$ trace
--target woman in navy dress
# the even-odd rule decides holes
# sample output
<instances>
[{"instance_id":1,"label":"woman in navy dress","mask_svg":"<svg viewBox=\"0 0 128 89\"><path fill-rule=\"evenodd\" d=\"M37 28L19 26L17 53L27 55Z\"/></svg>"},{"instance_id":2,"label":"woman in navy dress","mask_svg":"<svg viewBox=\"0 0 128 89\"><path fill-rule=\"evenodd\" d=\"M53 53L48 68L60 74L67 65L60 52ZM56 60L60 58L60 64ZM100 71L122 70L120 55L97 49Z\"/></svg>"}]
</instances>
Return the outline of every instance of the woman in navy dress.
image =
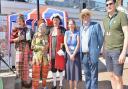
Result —
<instances>
[{"instance_id":1,"label":"woman in navy dress","mask_svg":"<svg viewBox=\"0 0 128 89\"><path fill-rule=\"evenodd\" d=\"M72 89L72 86L74 82L74 89L77 89L77 84L78 82L81 78L81 66L79 54L79 43L80 39L79 34L79 30L76 30L76 28L75 21L72 19L70 19L68 24L69 30L65 32L64 41L65 46L67 55L66 56L67 60L66 65L66 79L69 80L70 89Z\"/></svg>"}]
</instances>

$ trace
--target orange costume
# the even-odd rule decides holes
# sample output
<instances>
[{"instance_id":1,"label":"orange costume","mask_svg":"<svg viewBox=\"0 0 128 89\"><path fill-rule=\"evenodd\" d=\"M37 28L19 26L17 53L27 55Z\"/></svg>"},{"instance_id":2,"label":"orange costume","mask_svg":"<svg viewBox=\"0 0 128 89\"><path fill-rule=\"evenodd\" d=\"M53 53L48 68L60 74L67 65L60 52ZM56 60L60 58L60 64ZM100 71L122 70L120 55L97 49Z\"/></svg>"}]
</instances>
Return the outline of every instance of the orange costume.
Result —
<instances>
[{"instance_id":1,"label":"orange costume","mask_svg":"<svg viewBox=\"0 0 128 89\"><path fill-rule=\"evenodd\" d=\"M47 89L46 85L46 81L48 73L48 59L47 55L48 43L48 38L46 34L45 36L44 32L40 33L42 32L39 32L41 30L43 30L45 29L40 27L42 27L42 24L41 24L38 29L38 31L38 32L37 32L35 33L33 38L31 48L32 46L33 52L33 61L32 76L32 89L38 89L39 87L40 74L43 74L41 75L42 77L42 85L43 89ZM40 73L41 72L43 73Z\"/></svg>"}]
</instances>

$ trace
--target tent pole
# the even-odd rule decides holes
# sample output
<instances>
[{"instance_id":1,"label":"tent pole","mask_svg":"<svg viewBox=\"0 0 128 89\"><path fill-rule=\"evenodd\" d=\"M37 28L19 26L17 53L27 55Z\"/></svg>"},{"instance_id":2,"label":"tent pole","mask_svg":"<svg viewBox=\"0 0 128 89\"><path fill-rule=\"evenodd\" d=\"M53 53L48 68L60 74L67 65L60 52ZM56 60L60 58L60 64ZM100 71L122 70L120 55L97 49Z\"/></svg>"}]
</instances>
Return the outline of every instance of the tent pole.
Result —
<instances>
[{"instance_id":1,"label":"tent pole","mask_svg":"<svg viewBox=\"0 0 128 89\"><path fill-rule=\"evenodd\" d=\"M1 7L2 9L1 4L1 0L0 1L0 15L1 13Z\"/></svg>"},{"instance_id":2,"label":"tent pole","mask_svg":"<svg viewBox=\"0 0 128 89\"><path fill-rule=\"evenodd\" d=\"M37 0L37 20L41 19L40 18L40 14L39 5L39 0Z\"/></svg>"}]
</instances>

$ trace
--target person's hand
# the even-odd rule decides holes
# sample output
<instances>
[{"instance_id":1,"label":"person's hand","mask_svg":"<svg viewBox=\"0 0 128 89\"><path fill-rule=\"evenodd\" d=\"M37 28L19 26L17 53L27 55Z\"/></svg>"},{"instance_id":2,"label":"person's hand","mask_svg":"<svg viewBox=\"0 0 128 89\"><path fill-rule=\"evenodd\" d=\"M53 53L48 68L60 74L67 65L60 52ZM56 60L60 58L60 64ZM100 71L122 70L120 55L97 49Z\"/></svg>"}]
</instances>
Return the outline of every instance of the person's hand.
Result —
<instances>
[{"instance_id":1,"label":"person's hand","mask_svg":"<svg viewBox=\"0 0 128 89\"><path fill-rule=\"evenodd\" d=\"M24 36L22 35L18 37L14 39L13 38L13 42L19 42L20 40L24 40Z\"/></svg>"},{"instance_id":2,"label":"person's hand","mask_svg":"<svg viewBox=\"0 0 128 89\"><path fill-rule=\"evenodd\" d=\"M40 63L39 59L33 59L32 64L36 64L39 65Z\"/></svg>"},{"instance_id":3,"label":"person's hand","mask_svg":"<svg viewBox=\"0 0 128 89\"><path fill-rule=\"evenodd\" d=\"M45 47L43 47L45 46L41 47L42 51L45 51Z\"/></svg>"},{"instance_id":4,"label":"person's hand","mask_svg":"<svg viewBox=\"0 0 128 89\"><path fill-rule=\"evenodd\" d=\"M14 43L15 43L19 41L19 37L16 38L12 40Z\"/></svg>"},{"instance_id":5,"label":"person's hand","mask_svg":"<svg viewBox=\"0 0 128 89\"><path fill-rule=\"evenodd\" d=\"M23 35L19 36L20 41L21 40L24 40L24 38L25 40L24 35Z\"/></svg>"},{"instance_id":6,"label":"person's hand","mask_svg":"<svg viewBox=\"0 0 128 89\"><path fill-rule=\"evenodd\" d=\"M32 63L35 64L39 65L42 61L41 58L41 56L40 58L37 54L33 59Z\"/></svg>"},{"instance_id":7,"label":"person's hand","mask_svg":"<svg viewBox=\"0 0 128 89\"><path fill-rule=\"evenodd\" d=\"M60 56L64 56L65 54L63 50L61 49L56 53Z\"/></svg>"},{"instance_id":8,"label":"person's hand","mask_svg":"<svg viewBox=\"0 0 128 89\"><path fill-rule=\"evenodd\" d=\"M75 59L73 54L70 55L70 60L74 61Z\"/></svg>"},{"instance_id":9,"label":"person's hand","mask_svg":"<svg viewBox=\"0 0 128 89\"><path fill-rule=\"evenodd\" d=\"M124 53L121 53L118 60L119 62L119 64L123 64L125 62L126 56Z\"/></svg>"},{"instance_id":10,"label":"person's hand","mask_svg":"<svg viewBox=\"0 0 128 89\"><path fill-rule=\"evenodd\" d=\"M50 59L48 62L49 69L53 68L52 67L52 64Z\"/></svg>"}]
</instances>

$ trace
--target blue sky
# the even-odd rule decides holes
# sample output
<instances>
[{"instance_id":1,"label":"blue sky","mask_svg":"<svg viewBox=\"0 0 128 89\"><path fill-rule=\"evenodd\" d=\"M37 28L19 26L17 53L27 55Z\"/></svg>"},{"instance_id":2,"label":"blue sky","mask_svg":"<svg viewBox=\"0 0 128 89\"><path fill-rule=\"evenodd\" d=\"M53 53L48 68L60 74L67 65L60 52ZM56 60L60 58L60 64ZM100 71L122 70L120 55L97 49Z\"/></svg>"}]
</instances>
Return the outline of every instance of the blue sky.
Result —
<instances>
[{"instance_id":1,"label":"blue sky","mask_svg":"<svg viewBox=\"0 0 128 89\"><path fill-rule=\"evenodd\" d=\"M101 2L105 3L106 0L95 0L93 1ZM124 6L128 6L127 5L128 0L124 0ZM40 3L43 3L44 1L45 0L40 0ZM36 1L37 0L33 0L34 4ZM26 1L27 1L28 0L26 0Z\"/></svg>"},{"instance_id":2,"label":"blue sky","mask_svg":"<svg viewBox=\"0 0 128 89\"><path fill-rule=\"evenodd\" d=\"M128 0L124 0L123 3L124 6L128 6L127 5ZM93 0L99 2L104 2L104 4L106 0Z\"/></svg>"}]
</instances>

